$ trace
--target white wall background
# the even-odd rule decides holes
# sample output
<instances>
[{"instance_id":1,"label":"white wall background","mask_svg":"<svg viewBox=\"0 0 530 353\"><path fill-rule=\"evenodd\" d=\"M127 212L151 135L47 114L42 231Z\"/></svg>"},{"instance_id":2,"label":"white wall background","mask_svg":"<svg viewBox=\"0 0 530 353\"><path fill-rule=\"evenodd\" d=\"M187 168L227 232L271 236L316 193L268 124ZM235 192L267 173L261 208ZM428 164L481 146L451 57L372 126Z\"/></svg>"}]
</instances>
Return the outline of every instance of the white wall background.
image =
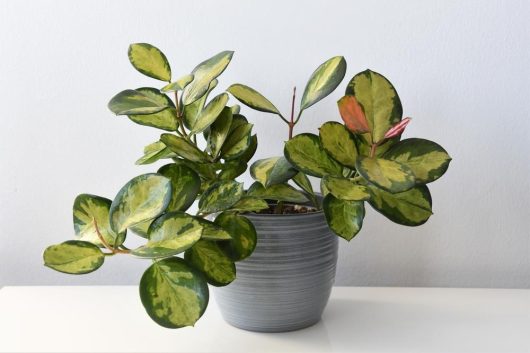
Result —
<instances>
[{"instance_id":1,"label":"white wall background","mask_svg":"<svg viewBox=\"0 0 530 353\"><path fill-rule=\"evenodd\" d=\"M88 192L113 197L119 188L133 176L157 169L133 165L144 145L157 139L159 132L112 115L106 108L107 101L121 89L160 84L137 73L128 62L126 52L129 42L151 42L166 52L176 76L190 71L196 63L226 48L237 51L231 65L222 78L220 90L239 80L260 90L286 112L293 84L301 90L313 68L332 55L345 55L348 63L347 79L367 67L383 73L396 85L407 115L415 118L406 133L440 142L454 158L447 175L432 186L435 214L426 225L413 229L393 224L370 209L362 233L349 243L341 242L337 284L344 285L507 287L530 288L530 160L529 156L530 108L530 6L528 1L215 1L0 1L0 285L41 284L136 284L148 263L122 256L111 257L99 272L80 277L61 275L40 265L43 247L72 237L71 205L77 193ZM280 154L287 133L282 121L271 115L245 111L261 137L257 158ZM346 80L332 96L307 111L297 132L314 131L325 121L338 119L335 102L342 94Z\"/></svg>"}]
</instances>

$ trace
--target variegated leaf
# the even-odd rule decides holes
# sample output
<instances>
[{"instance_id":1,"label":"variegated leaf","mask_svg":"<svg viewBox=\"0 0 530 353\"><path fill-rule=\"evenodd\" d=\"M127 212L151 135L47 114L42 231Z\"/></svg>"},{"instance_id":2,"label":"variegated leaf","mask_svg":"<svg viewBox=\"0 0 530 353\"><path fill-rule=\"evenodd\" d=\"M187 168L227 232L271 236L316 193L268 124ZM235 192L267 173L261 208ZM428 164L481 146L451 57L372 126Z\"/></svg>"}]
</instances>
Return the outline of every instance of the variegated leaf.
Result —
<instances>
[{"instance_id":1,"label":"variegated leaf","mask_svg":"<svg viewBox=\"0 0 530 353\"><path fill-rule=\"evenodd\" d=\"M367 134L369 144L381 142L384 138L385 133L395 124L399 122L402 118L403 111L399 97L395 89L392 85L385 77L378 73L370 70L366 70L354 76L347 86L346 95L353 95L357 101L362 107L370 129L370 134Z\"/></svg>"},{"instance_id":2,"label":"variegated leaf","mask_svg":"<svg viewBox=\"0 0 530 353\"><path fill-rule=\"evenodd\" d=\"M226 90L242 103L253 109L264 112L274 113L279 115L280 113L276 107L266 98L261 94L255 90L250 87L240 84L233 84Z\"/></svg>"},{"instance_id":3,"label":"variegated leaf","mask_svg":"<svg viewBox=\"0 0 530 353\"><path fill-rule=\"evenodd\" d=\"M232 180L236 178L245 172L247 168L247 163L244 161L239 159L228 161L222 165L224 166L221 171L218 175L218 179L222 181L225 180Z\"/></svg>"},{"instance_id":4,"label":"variegated leaf","mask_svg":"<svg viewBox=\"0 0 530 353\"><path fill-rule=\"evenodd\" d=\"M318 177L322 177L327 174L334 175L341 175L342 169L340 165L328 156L321 144L318 136L309 133L305 133L296 136L285 143L284 155L289 162L297 169L307 174Z\"/></svg>"},{"instance_id":5,"label":"variegated leaf","mask_svg":"<svg viewBox=\"0 0 530 353\"><path fill-rule=\"evenodd\" d=\"M370 193L367 187L363 185L360 185L349 179L340 177L325 176L323 179L327 190L334 196L339 199L343 200L352 201L364 201L370 199Z\"/></svg>"},{"instance_id":6,"label":"variegated leaf","mask_svg":"<svg viewBox=\"0 0 530 353\"><path fill-rule=\"evenodd\" d=\"M150 173L138 176L132 179L122 187L112 202L109 214L110 220L110 224L114 232L120 233L124 231L129 227L141 222L147 221L156 217L165 211L171 199L171 184L169 179L159 174Z\"/></svg>"},{"instance_id":7,"label":"variegated leaf","mask_svg":"<svg viewBox=\"0 0 530 353\"><path fill-rule=\"evenodd\" d=\"M319 66L312 74L305 88L301 101L300 110L306 109L327 96L338 86L344 77L347 67L346 62L342 56L337 56L328 60Z\"/></svg>"},{"instance_id":8,"label":"variegated leaf","mask_svg":"<svg viewBox=\"0 0 530 353\"><path fill-rule=\"evenodd\" d=\"M238 157L238 160L247 163L252 159L257 149L258 143L256 134L252 135L251 135L249 147Z\"/></svg>"},{"instance_id":9,"label":"variegated leaf","mask_svg":"<svg viewBox=\"0 0 530 353\"><path fill-rule=\"evenodd\" d=\"M190 74L183 76L176 81L169 84L163 87L160 91L163 92L169 92L182 91L189 83L193 81L194 75Z\"/></svg>"},{"instance_id":10,"label":"variegated leaf","mask_svg":"<svg viewBox=\"0 0 530 353\"><path fill-rule=\"evenodd\" d=\"M192 205L196 198L200 189L201 180L198 174L190 168L181 164L171 163L160 168L157 172L158 173L170 179L172 187L172 195L171 200L167 208L167 211L185 211Z\"/></svg>"},{"instance_id":11,"label":"variegated leaf","mask_svg":"<svg viewBox=\"0 0 530 353\"><path fill-rule=\"evenodd\" d=\"M141 92L135 90L127 89L114 96L108 103L108 107L115 115L140 115L157 113L169 107L166 103L162 103L157 99L155 99Z\"/></svg>"},{"instance_id":12,"label":"variegated leaf","mask_svg":"<svg viewBox=\"0 0 530 353\"><path fill-rule=\"evenodd\" d=\"M288 184L275 184L270 186L266 188L259 182L255 182L249 189L247 193L249 197L250 196L266 199L273 200L290 202L297 203L304 203L309 201L309 200L304 193L296 189Z\"/></svg>"},{"instance_id":13,"label":"variegated leaf","mask_svg":"<svg viewBox=\"0 0 530 353\"><path fill-rule=\"evenodd\" d=\"M171 81L171 71L169 63L166 57L159 49L148 43L134 43L129 46L128 53L129 59L134 68L145 75L163 81Z\"/></svg>"},{"instance_id":14,"label":"variegated leaf","mask_svg":"<svg viewBox=\"0 0 530 353\"><path fill-rule=\"evenodd\" d=\"M201 225L203 227L201 239L211 240L218 241L226 240L230 240L231 238L230 234L220 226L210 221L203 218L197 216L195 218Z\"/></svg>"},{"instance_id":15,"label":"variegated leaf","mask_svg":"<svg viewBox=\"0 0 530 353\"><path fill-rule=\"evenodd\" d=\"M94 195L82 194L76 197L73 207L73 221L75 233L79 240L90 242L98 246L104 246L100 239L98 233L105 239L106 243L115 246L121 245L125 239L126 231L122 232L117 236L110 226L109 219L109 212L112 201L106 198Z\"/></svg>"},{"instance_id":16,"label":"variegated leaf","mask_svg":"<svg viewBox=\"0 0 530 353\"><path fill-rule=\"evenodd\" d=\"M224 107L220 114L210 127L210 132L208 138L208 145L211 155L215 158L219 153L228 135L232 121L232 112L230 108Z\"/></svg>"},{"instance_id":17,"label":"variegated leaf","mask_svg":"<svg viewBox=\"0 0 530 353\"><path fill-rule=\"evenodd\" d=\"M182 258L173 257L154 262L145 272L142 277L140 283L140 296L142 303L148 314L157 324L167 328L179 328L187 326L193 326L198 319L202 316L208 304L209 298L208 286L201 273L188 265Z\"/></svg>"},{"instance_id":18,"label":"variegated leaf","mask_svg":"<svg viewBox=\"0 0 530 353\"><path fill-rule=\"evenodd\" d=\"M244 212L256 212L264 209L268 209L269 207L268 203L264 200L260 198L248 196L243 197L230 208L231 211Z\"/></svg>"},{"instance_id":19,"label":"variegated leaf","mask_svg":"<svg viewBox=\"0 0 530 353\"><path fill-rule=\"evenodd\" d=\"M57 271L70 274L84 274L92 272L98 269L104 263L104 255L98 246L86 241L74 240L70 240L59 244L50 246L44 250L43 258L45 266L49 267Z\"/></svg>"},{"instance_id":20,"label":"variegated leaf","mask_svg":"<svg viewBox=\"0 0 530 353\"><path fill-rule=\"evenodd\" d=\"M349 241L361 230L362 225L365 214L364 202L360 201L352 201L342 200L337 198L331 194L328 194L323 201L323 207L326 219L329 226L332 231L339 236Z\"/></svg>"},{"instance_id":21,"label":"variegated leaf","mask_svg":"<svg viewBox=\"0 0 530 353\"><path fill-rule=\"evenodd\" d=\"M322 146L327 153L334 159L343 165L354 169L357 158L357 150L354 139L350 132L342 124L335 122L327 122L320 127L319 131L319 135Z\"/></svg>"},{"instance_id":22,"label":"variegated leaf","mask_svg":"<svg viewBox=\"0 0 530 353\"><path fill-rule=\"evenodd\" d=\"M221 157L227 160L232 160L239 157L243 155L247 149L251 146L251 134L253 126L254 125L247 123L240 125L231 132L229 134L226 140L221 149Z\"/></svg>"},{"instance_id":23,"label":"variegated leaf","mask_svg":"<svg viewBox=\"0 0 530 353\"><path fill-rule=\"evenodd\" d=\"M160 141L155 142L148 145L144 149L144 155L138 159L135 163L138 165L142 165L151 164L156 162L161 159L178 157L177 155L168 148L164 143Z\"/></svg>"},{"instance_id":24,"label":"variegated leaf","mask_svg":"<svg viewBox=\"0 0 530 353\"><path fill-rule=\"evenodd\" d=\"M230 108L232 112L232 114L239 114L240 112L240 108L242 108L238 105L236 104L230 107Z\"/></svg>"},{"instance_id":25,"label":"variegated leaf","mask_svg":"<svg viewBox=\"0 0 530 353\"><path fill-rule=\"evenodd\" d=\"M151 225L157 218L154 219L138 223L129 227L129 230L135 233L135 234L147 239L149 238L149 233L148 235L149 228Z\"/></svg>"},{"instance_id":26,"label":"variegated leaf","mask_svg":"<svg viewBox=\"0 0 530 353\"><path fill-rule=\"evenodd\" d=\"M413 173L410 168L403 164L395 161L379 158L359 157L356 164L356 169L364 179L382 189L394 193L402 192L412 188L415 184L415 178Z\"/></svg>"},{"instance_id":27,"label":"variegated leaf","mask_svg":"<svg viewBox=\"0 0 530 353\"><path fill-rule=\"evenodd\" d=\"M144 245L132 250L132 254L139 257L148 258L162 258L176 255L185 251L195 244L201 237L203 227L194 217L181 212L169 212L156 219L149 228L148 232L149 238L148 242Z\"/></svg>"},{"instance_id":28,"label":"variegated leaf","mask_svg":"<svg viewBox=\"0 0 530 353\"><path fill-rule=\"evenodd\" d=\"M192 128L191 132L194 134L200 133L210 126L218 117L225 106L228 100L228 94L223 93L213 98L202 110L201 110L196 119Z\"/></svg>"},{"instance_id":29,"label":"variegated leaf","mask_svg":"<svg viewBox=\"0 0 530 353\"><path fill-rule=\"evenodd\" d=\"M217 86L218 80L215 79L211 81L207 90L201 98L190 104L184 106L184 124L188 129L192 129L198 116L204 107L207 99L212 90Z\"/></svg>"},{"instance_id":30,"label":"variegated leaf","mask_svg":"<svg viewBox=\"0 0 530 353\"><path fill-rule=\"evenodd\" d=\"M436 143L428 140L417 138L410 138L399 142L393 146L384 154L384 158L396 161L406 165L411 169L416 179L416 183L430 183L441 177L445 173L449 166L451 159L446 150Z\"/></svg>"},{"instance_id":31,"label":"variegated leaf","mask_svg":"<svg viewBox=\"0 0 530 353\"><path fill-rule=\"evenodd\" d=\"M184 90L182 99L184 105L188 105L194 102L203 96L208 89L210 82L220 75L225 69L229 63L233 55L233 51L223 51L199 64L192 72L194 79Z\"/></svg>"},{"instance_id":32,"label":"variegated leaf","mask_svg":"<svg viewBox=\"0 0 530 353\"><path fill-rule=\"evenodd\" d=\"M204 274L208 282L209 283L215 286L225 286L232 282L236 277L236 268L234 263L224 252L219 246L217 242L205 240L200 240L192 247L185 252L185 260L192 266Z\"/></svg>"},{"instance_id":33,"label":"variegated leaf","mask_svg":"<svg viewBox=\"0 0 530 353\"><path fill-rule=\"evenodd\" d=\"M171 151L192 162L204 163L210 161L207 155L193 144L184 138L170 134L162 134L160 139Z\"/></svg>"},{"instance_id":34,"label":"variegated leaf","mask_svg":"<svg viewBox=\"0 0 530 353\"><path fill-rule=\"evenodd\" d=\"M230 208L234 204L241 199L244 193L243 184L235 181L221 181L214 184L203 193L199 201L199 211L205 213L212 213L222 211Z\"/></svg>"},{"instance_id":35,"label":"variegated leaf","mask_svg":"<svg viewBox=\"0 0 530 353\"><path fill-rule=\"evenodd\" d=\"M170 98L156 89L148 87L137 88L136 91L141 93L160 104L169 107L166 109L152 114L134 115L128 115L129 119L138 124L157 128L168 131L175 131L177 128L177 113L173 103Z\"/></svg>"},{"instance_id":36,"label":"variegated leaf","mask_svg":"<svg viewBox=\"0 0 530 353\"><path fill-rule=\"evenodd\" d=\"M224 229L231 235L232 239L226 242L222 242L220 245L233 261L240 261L251 255L255 248L257 243L257 236L256 231L252 223L245 217L231 213L224 212L217 216L214 223L220 226Z\"/></svg>"},{"instance_id":37,"label":"variegated leaf","mask_svg":"<svg viewBox=\"0 0 530 353\"><path fill-rule=\"evenodd\" d=\"M428 188L424 185L419 185L407 191L399 193L390 193L378 188L370 187L372 196L369 202L371 206L393 222L403 225L410 226L418 226L425 223L432 214L432 199Z\"/></svg>"},{"instance_id":38,"label":"variegated leaf","mask_svg":"<svg viewBox=\"0 0 530 353\"><path fill-rule=\"evenodd\" d=\"M283 157L273 157L271 158L258 160L253 163L250 168L250 172L252 177L267 187L272 185L286 182L299 172Z\"/></svg>"}]
</instances>

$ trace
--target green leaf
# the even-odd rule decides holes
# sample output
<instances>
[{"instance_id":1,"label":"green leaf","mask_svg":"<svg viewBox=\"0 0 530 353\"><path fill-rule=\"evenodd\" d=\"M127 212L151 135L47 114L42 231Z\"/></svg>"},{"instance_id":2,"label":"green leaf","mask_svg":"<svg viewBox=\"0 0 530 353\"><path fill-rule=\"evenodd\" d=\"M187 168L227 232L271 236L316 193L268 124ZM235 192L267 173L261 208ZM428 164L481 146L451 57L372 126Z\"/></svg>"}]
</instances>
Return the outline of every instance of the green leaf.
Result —
<instances>
[{"instance_id":1,"label":"green leaf","mask_svg":"<svg viewBox=\"0 0 530 353\"><path fill-rule=\"evenodd\" d=\"M200 217L194 217L201 225L203 227L201 239L211 240L216 241L228 240L232 239L229 233L221 227L214 223Z\"/></svg>"},{"instance_id":2,"label":"green leaf","mask_svg":"<svg viewBox=\"0 0 530 353\"><path fill-rule=\"evenodd\" d=\"M181 212L169 212L156 219L149 228L148 234L149 238L148 242L144 245L132 250L132 254L139 257L150 258L162 258L176 255L183 252L195 244L201 237L203 227L194 217Z\"/></svg>"},{"instance_id":3,"label":"green leaf","mask_svg":"<svg viewBox=\"0 0 530 353\"><path fill-rule=\"evenodd\" d=\"M210 161L207 155L193 144L184 138L170 134L162 134L160 139L171 151L188 160L194 162L204 163Z\"/></svg>"},{"instance_id":4,"label":"green leaf","mask_svg":"<svg viewBox=\"0 0 530 353\"><path fill-rule=\"evenodd\" d=\"M451 159L446 150L436 143L428 140L417 138L410 138L399 142L391 147L384 155L384 158L396 161L406 165L411 169L416 179L416 183L429 183L434 181L441 177L447 170Z\"/></svg>"},{"instance_id":5,"label":"green leaf","mask_svg":"<svg viewBox=\"0 0 530 353\"><path fill-rule=\"evenodd\" d=\"M212 213L225 210L229 208L238 201L240 200L244 193L243 184L235 181L221 181L214 184L203 193L199 201L199 211L205 213Z\"/></svg>"},{"instance_id":6,"label":"green leaf","mask_svg":"<svg viewBox=\"0 0 530 353\"><path fill-rule=\"evenodd\" d=\"M354 139L350 132L342 124L335 122L327 122L320 127L319 131L319 135L322 146L327 153L334 159L343 165L354 169L357 158L357 150Z\"/></svg>"},{"instance_id":7,"label":"green leaf","mask_svg":"<svg viewBox=\"0 0 530 353\"><path fill-rule=\"evenodd\" d=\"M176 81L169 84L165 86L161 89L161 92L169 92L182 91L189 83L193 81L194 75L190 74L183 76Z\"/></svg>"},{"instance_id":8,"label":"green leaf","mask_svg":"<svg viewBox=\"0 0 530 353\"><path fill-rule=\"evenodd\" d=\"M208 144L211 155L215 157L218 155L228 135L232 121L232 110L228 107L224 107L220 114L210 127L210 131L208 139Z\"/></svg>"},{"instance_id":9,"label":"green leaf","mask_svg":"<svg viewBox=\"0 0 530 353\"><path fill-rule=\"evenodd\" d=\"M194 102L203 96L207 92L210 82L222 73L230 62L233 55L233 51L223 51L199 64L192 72L194 76L194 80L184 89L182 99L184 105L188 105Z\"/></svg>"},{"instance_id":10,"label":"green leaf","mask_svg":"<svg viewBox=\"0 0 530 353\"><path fill-rule=\"evenodd\" d=\"M157 218L150 220L138 223L134 225L129 227L129 231L130 230L135 233L135 234L147 239L149 238L148 232L149 228L151 225L156 219Z\"/></svg>"},{"instance_id":11,"label":"green leaf","mask_svg":"<svg viewBox=\"0 0 530 353\"><path fill-rule=\"evenodd\" d=\"M245 172L247 168L247 163L239 159L229 161L224 164L222 169L218 176L218 180L232 180L236 178Z\"/></svg>"},{"instance_id":12,"label":"green leaf","mask_svg":"<svg viewBox=\"0 0 530 353\"><path fill-rule=\"evenodd\" d=\"M280 113L276 107L266 98L261 94L255 90L247 86L240 84L233 84L226 90L242 103L249 107L259 111L272 113L280 115Z\"/></svg>"},{"instance_id":13,"label":"green leaf","mask_svg":"<svg viewBox=\"0 0 530 353\"><path fill-rule=\"evenodd\" d=\"M223 93L213 98L203 109L202 109L194 123L193 127L191 131L194 134L200 133L210 126L217 118L220 115L228 100L228 94Z\"/></svg>"},{"instance_id":14,"label":"green leaf","mask_svg":"<svg viewBox=\"0 0 530 353\"><path fill-rule=\"evenodd\" d=\"M360 185L356 183L349 179L340 177L325 176L323 179L324 184L331 194L337 198L342 200L353 201L364 201L369 199L371 194L366 186Z\"/></svg>"},{"instance_id":15,"label":"green leaf","mask_svg":"<svg viewBox=\"0 0 530 353\"><path fill-rule=\"evenodd\" d=\"M361 230L362 225L365 214L364 202L360 201L350 201L338 199L331 194L328 194L323 201L323 207L326 219L329 226L332 231L339 236L349 241Z\"/></svg>"},{"instance_id":16,"label":"green leaf","mask_svg":"<svg viewBox=\"0 0 530 353\"><path fill-rule=\"evenodd\" d=\"M425 223L432 214L432 199L428 188L424 185L419 185L407 191L399 193L390 193L375 187L370 187L372 196L369 202L371 206L393 222L403 225L410 226L417 226Z\"/></svg>"},{"instance_id":17,"label":"green leaf","mask_svg":"<svg viewBox=\"0 0 530 353\"><path fill-rule=\"evenodd\" d=\"M300 172L298 172L292 179L300 188L309 194L314 195L314 193L312 185L309 179L304 173Z\"/></svg>"},{"instance_id":18,"label":"green leaf","mask_svg":"<svg viewBox=\"0 0 530 353\"><path fill-rule=\"evenodd\" d=\"M415 185L415 180L414 175L409 167L398 162L380 158L359 157L356 164L356 168L360 175L369 182L387 191L394 193L406 191Z\"/></svg>"},{"instance_id":19,"label":"green leaf","mask_svg":"<svg viewBox=\"0 0 530 353\"><path fill-rule=\"evenodd\" d=\"M239 127L243 125L248 124L248 121L243 115L239 114L233 114L233 118L232 123L230 127L229 134L230 134Z\"/></svg>"},{"instance_id":20,"label":"green leaf","mask_svg":"<svg viewBox=\"0 0 530 353\"><path fill-rule=\"evenodd\" d=\"M245 196L233 205L230 209L231 211L246 212L253 212L258 211L269 208L268 204L265 200L258 198L250 196Z\"/></svg>"},{"instance_id":21,"label":"green leaf","mask_svg":"<svg viewBox=\"0 0 530 353\"><path fill-rule=\"evenodd\" d=\"M241 107L238 105L236 104L230 107L230 108L233 115L241 113L240 112Z\"/></svg>"},{"instance_id":22,"label":"green leaf","mask_svg":"<svg viewBox=\"0 0 530 353\"><path fill-rule=\"evenodd\" d=\"M342 172L342 169L340 165L327 155L320 142L318 136L309 133L305 133L296 136L285 143L284 155L291 164L299 170L307 174L318 177L322 177L327 174L340 176Z\"/></svg>"},{"instance_id":23,"label":"green leaf","mask_svg":"<svg viewBox=\"0 0 530 353\"><path fill-rule=\"evenodd\" d=\"M250 143L249 147L238 157L238 160L243 161L247 163L251 160L255 153L256 152L258 143L256 134L255 134L251 136Z\"/></svg>"},{"instance_id":24,"label":"green leaf","mask_svg":"<svg viewBox=\"0 0 530 353\"><path fill-rule=\"evenodd\" d=\"M86 274L94 271L101 267L104 261L104 255L98 246L86 241L74 240L70 240L59 244L50 246L45 249L43 256L45 266L49 267L57 271L70 274Z\"/></svg>"},{"instance_id":25,"label":"green leaf","mask_svg":"<svg viewBox=\"0 0 530 353\"><path fill-rule=\"evenodd\" d=\"M177 155L168 148L164 143L160 141L155 142L148 145L144 148L144 155L137 160L135 164L139 165L143 165L150 164L154 163L161 159L177 157Z\"/></svg>"},{"instance_id":26,"label":"green leaf","mask_svg":"<svg viewBox=\"0 0 530 353\"><path fill-rule=\"evenodd\" d=\"M250 172L252 177L267 187L272 185L286 182L299 172L283 157L273 157L270 158L258 160L253 163L250 168Z\"/></svg>"},{"instance_id":27,"label":"green leaf","mask_svg":"<svg viewBox=\"0 0 530 353\"><path fill-rule=\"evenodd\" d=\"M136 90L127 89L114 96L108 103L108 107L115 115L132 115L151 114L156 113L168 108L168 104L163 104L157 99L155 99L143 93Z\"/></svg>"},{"instance_id":28,"label":"green leaf","mask_svg":"<svg viewBox=\"0 0 530 353\"><path fill-rule=\"evenodd\" d=\"M209 293L207 284L202 274L188 265L183 259L173 257L154 262L146 271L141 278L140 285L140 296L142 303L148 314L157 324L167 328L179 328L187 326L193 326L198 319L202 316L208 304L209 298Z\"/></svg>"},{"instance_id":29,"label":"green leaf","mask_svg":"<svg viewBox=\"0 0 530 353\"><path fill-rule=\"evenodd\" d=\"M143 74L152 78L164 81L171 81L171 71L170 66L166 57L159 49L147 43L136 43L130 45L128 51L129 59L134 68Z\"/></svg>"},{"instance_id":30,"label":"green leaf","mask_svg":"<svg viewBox=\"0 0 530 353\"><path fill-rule=\"evenodd\" d=\"M116 246L121 245L125 239L126 232L124 231L117 236L110 226L109 219L109 212L112 201L106 198L88 194L81 194L76 197L73 207L73 220L75 233L79 240L90 242L98 246L104 246L100 240L96 230L95 221L100 234L107 243Z\"/></svg>"},{"instance_id":31,"label":"green leaf","mask_svg":"<svg viewBox=\"0 0 530 353\"><path fill-rule=\"evenodd\" d=\"M160 168L157 172L158 173L170 179L172 188L172 195L171 200L167 208L167 211L185 211L192 205L196 198L200 189L201 181L199 175L189 167L181 164L171 163Z\"/></svg>"},{"instance_id":32,"label":"green leaf","mask_svg":"<svg viewBox=\"0 0 530 353\"><path fill-rule=\"evenodd\" d=\"M220 226L224 229L231 235L232 239L226 242L222 242L220 245L233 261L240 261L251 255L255 248L257 243L257 236L256 231L252 223L245 217L231 213L224 212L217 216L214 223Z\"/></svg>"},{"instance_id":33,"label":"green leaf","mask_svg":"<svg viewBox=\"0 0 530 353\"><path fill-rule=\"evenodd\" d=\"M177 113L173 103L170 98L156 89L148 87L137 88L136 91L141 93L162 105L169 107L169 108L163 110L152 114L134 115L128 115L129 119L138 124L151 127L157 128L168 131L175 131L177 128Z\"/></svg>"},{"instance_id":34,"label":"green leaf","mask_svg":"<svg viewBox=\"0 0 530 353\"><path fill-rule=\"evenodd\" d=\"M138 176L132 179L122 187L112 202L109 215L110 219L110 224L113 230L120 233L124 231L129 227L134 225L154 218L161 214L167 207L171 199L171 184L169 179L159 174L150 173Z\"/></svg>"},{"instance_id":35,"label":"green leaf","mask_svg":"<svg viewBox=\"0 0 530 353\"><path fill-rule=\"evenodd\" d=\"M234 263L219 247L217 242L205 240L201 240L185 252L185 259L189 264L203 273L209 283L215 286L225 286L232 282L236 277L236 268Z\"/></svg>"},{"instance_id":36,"label":"green leaf","mask_svg":"<svg viewBox=\"0 0 530 353\"><path fill-rule=\"evenodd\" d=\"M175 163L184 165L188 167L194 171L204 179L216 179L216 171L222 168L222 163L214 163L210 162L206 163L202 163L192 162L188 160L179 158L174 158L173 160Z\"/></svg>"},{"instance_id":37,"label":"green leaf","mask_svg":"<svg viewBox=\"0 0 530 353\"><path fill-rule=\"evenodd\" d=\"M403 111L399 97L395 89L392 85L385 77L378 73L370 70L366 70L354 76L347 86L346 95L354 95L356 99L362 107L371 132L369 144L381 142L384 138L385 133L394 125L399 122L402 118Z\"/></svg>"},{"instance_id":38,"label":"green leaf","mask_svg":"<svg viewBox=\"0 0 530 353\"><path fill-rule=\"evenodd\" d=\"M327 96L338 86L344 77L346 70L346 62L342 56L337 56L328 60L319 66L312 74L305 88L301 101L300 110L306 109Z\"/></svg>"},{"instance_id":39,"label":"green leaf","mask_svg":"<svg viewBox=\"0 0 530 353\"><path fill-rule=\"evenodd\" d=\"M243 155L248 148L250 148L252 137L251 139L252 124L245 123L240 125L231 132L226 139L226 140L221 149L221 156L226 160L231 160L239 157Z\"/></svg>"},{"instance_id":40,"label":"green leaf","mask_svg":"<svg viewBox=\"0 0 530 353\"><path fill-rule=\"evenodd\" d=\"M187 128L191 130L198 116L202 110L210 93L218 84L218 80L215 79L211 81L209 86L205 94L200 98L194 102L188 105L184 105L184 124Z\"/></svg>"},{"instance_id":41,"label":"green leaf","mask_svg":"<svg viewBox=\"0 0 530 353\"><path fill-rule=\"evenodd\" d=\"M270 186L266 188L260 183L256 181L249 189L247 193L250 196L252 196L265 199L283 201L297 203L304 203L309 201L304 193L287 184L275 184Z\"/></svg>"}]
</instances>

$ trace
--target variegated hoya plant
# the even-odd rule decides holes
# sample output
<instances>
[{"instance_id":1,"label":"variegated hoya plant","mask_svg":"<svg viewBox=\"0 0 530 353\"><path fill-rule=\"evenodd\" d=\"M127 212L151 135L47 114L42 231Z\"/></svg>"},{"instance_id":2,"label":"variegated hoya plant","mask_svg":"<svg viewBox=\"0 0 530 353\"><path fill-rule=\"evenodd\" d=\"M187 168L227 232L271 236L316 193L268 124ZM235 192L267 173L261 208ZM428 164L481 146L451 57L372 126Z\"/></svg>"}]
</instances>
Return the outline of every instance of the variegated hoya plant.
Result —
<instances>
[{"instance_id":1,"label":"variegated hoya plant","mask_svg":"<svg viewBox=\"0 0 530 353\"><path fill-rule=\"evenodd\" d=\"M350 241L362 227L365 200L393 222L411 226L423 224L431 214L431 198L426 184L440 178L451 160L445 150L434 142L415 138L400 141L400 136L410 119L402 119L402 107L394 87L381 75L368 70L357 75L350 81L344 97L339 100L339 111L345 123L327 122L320 129L319 135L305 133L293 137L293 128L299 122L302 112L334 91L345 75L346 63L343 57L333 57L317 68L308 81L302 97L298 115L294 115L295 89L289 120L267 99L249 86L234 83L227 92L244 104L257 110L276 114L288 124L289 137L282 156L258 160L251 165L250 172L256 182L247 190L235 179L244 172L257 147L257 136L252 134L252 126L240 112L239 105L227 106L229 95L225 92L208 99L234 52L224 51L197 65L192 73L173 80L167 57L157 48L144 42L129 46L129 59L134 68L145 75L168 83L161 88L146 87L124 90L111 99L108 105L113 114L126 116L135 123L164 130L159 140L146 146L137 164L149 164L162 160L170 161L153 173L137 176L123 186L113 200L83 193L74 200L73 219L76 239L48 247L43 255L46 266L58 271L71 274L84 274L97 270L107 257L124 254L153 261L140 279L140 298L149 316L162 327L175 328L193 325L204 314L209 298L208 285L223 286L233 281L236 275L235 262L245 259L253 252L257 242L256 231L244 214L268 209L274 203L274 212L281 213L285 204L303 204L311 202L316 210L323 209L330 228L338 235ZM145 244L133 249L123 245L129 231L146 239ZM321 179L322 203L312 187L308 175ZM198 199L198 211L194 216L186 211Z\"/></svg>"}]
</instances>

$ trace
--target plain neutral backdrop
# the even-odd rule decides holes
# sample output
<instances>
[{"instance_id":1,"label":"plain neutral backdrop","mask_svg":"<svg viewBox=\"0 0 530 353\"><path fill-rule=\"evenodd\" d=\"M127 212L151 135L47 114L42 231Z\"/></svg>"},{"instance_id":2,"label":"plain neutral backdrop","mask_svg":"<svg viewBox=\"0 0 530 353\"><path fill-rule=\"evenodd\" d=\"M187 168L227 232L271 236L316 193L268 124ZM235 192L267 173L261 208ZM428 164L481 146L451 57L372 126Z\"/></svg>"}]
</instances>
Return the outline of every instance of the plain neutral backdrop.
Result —
<instances>
[{"instance_id":1,"label":"plain neutral backdrop","mask_svg":"<svg viewBox=\"0 0 530 353\"><path fill-rule=\"evenodd\" d=\"M415 118L404 136L418 136L439 142L454 158L445 177L431 185L435 212L427 224L414 228L395 225L371 209L367 213L362 232L349 243L341 240L337 285L497 287L530 288L530 87L530 3L526 1L245 1L86 1L0 1L0 285L55 284L136 284L148 262L123 256L110 257L100 271L84 276L66 276L42 267L41 253L46 246L72 237L71 208L76 194L88 192L112 198L120 187L135 175L156 170L160 166L134 166L143 146L158 139L159 132L108 112L107 101L121 89L162 85L136 72L127 60L127 46L134 42L149 42L161 48L169 57L175 77L188 73L199 62L222 50L236 50L231 64L221 79L217 92L236 82L246 83L264 93L284 112L288 111L292 87L296 85L301 92L310 74L322 62L333 55L344 55L348 63L347 77L333 94L306 112L295 133L314 132L325 121L338 119L336 104L349 78L368 67L385 75L395 84L407 115ZM286 127L277 117L243 109L259 136L257 159L281 154L287 134ZM241 179L249 186L249 175Z\"/></svg>"}]
</instances>

